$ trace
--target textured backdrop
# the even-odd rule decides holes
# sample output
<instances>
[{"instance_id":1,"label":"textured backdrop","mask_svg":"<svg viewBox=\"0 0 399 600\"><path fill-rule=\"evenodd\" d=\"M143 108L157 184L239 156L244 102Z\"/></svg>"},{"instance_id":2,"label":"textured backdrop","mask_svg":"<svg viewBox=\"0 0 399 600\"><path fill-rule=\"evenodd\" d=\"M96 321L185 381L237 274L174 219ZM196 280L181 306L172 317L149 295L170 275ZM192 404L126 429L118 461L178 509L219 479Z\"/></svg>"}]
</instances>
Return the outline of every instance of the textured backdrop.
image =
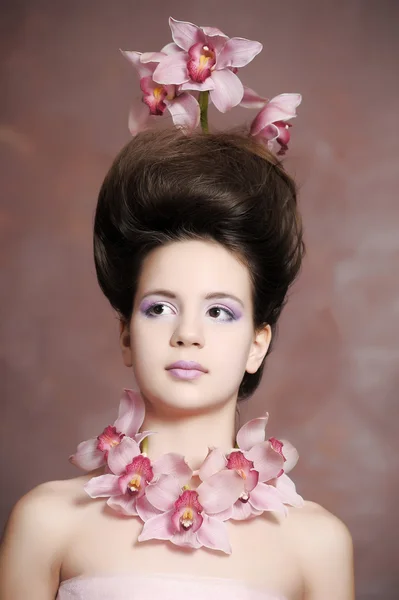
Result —
<instances>
[{"instance_id":1,"label":"textured backdrop","mask_svg":"<svg viewBox=\"0 0 399 600\"><path fill-rule=\"evenodd\" d=\"M393 0L269 1L137 2L133 1L1 1L1 110L0 123L2 264L5 268L2 290L2 383L0 432L2 463L1 515L3 522L16 499L39 482L76 475L66 459L80 441L93 435L114 418L122 387L133 385L130 372L122 364L118 347L117 321L97 287L91 249L92 223L97 191L114 155L128 141L127 116L130 102L138 90L136 74L117 49L158 50L171 39L167 17L220 27L226 34L262 41L265 50L241 72L243 83L270 97L283 92L302 92L303 98L294 127L287 167L299 180L308 253L302 273L281 320L279 338L256 396L242 409L242 419L257 416L266 405L271 412L270 432L291 439L302 456L293 476L301 494L324 505L347 523L355 541L357 598L393 600L399 598L399 546L393 520L397 511L398 477L398 347L399 288L398 183L399 152L398 109L399 3ZM210 120L220 128L250 118L251 112L236 108L225 115L210 110Z\"/></svg>"}]
</instances>

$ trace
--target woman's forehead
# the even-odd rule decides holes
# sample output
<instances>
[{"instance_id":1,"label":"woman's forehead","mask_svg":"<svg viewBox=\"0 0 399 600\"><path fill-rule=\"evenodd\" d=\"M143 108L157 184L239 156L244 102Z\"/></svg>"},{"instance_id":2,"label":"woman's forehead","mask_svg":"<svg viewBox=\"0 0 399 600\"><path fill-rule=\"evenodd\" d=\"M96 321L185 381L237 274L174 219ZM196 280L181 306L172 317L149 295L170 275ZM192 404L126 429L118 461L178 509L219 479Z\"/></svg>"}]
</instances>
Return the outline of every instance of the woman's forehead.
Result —
<instances>
[{"instance_id":1,"label":"woman's forehead","mask_svg":"<svg viewBox=\"0 0 399 600\"><path fill-rule=\"evenodd\" d=\"M195 240L191 241L176 242L156 248L145 258L142 266L140 278L140 288L151 286L171 291L177 294L188 289L199 291L205 294L220 292L241 296L250 290L250 279L247 267L230 252L221 245L208 242Z\"/></svg>"}]
</instances>

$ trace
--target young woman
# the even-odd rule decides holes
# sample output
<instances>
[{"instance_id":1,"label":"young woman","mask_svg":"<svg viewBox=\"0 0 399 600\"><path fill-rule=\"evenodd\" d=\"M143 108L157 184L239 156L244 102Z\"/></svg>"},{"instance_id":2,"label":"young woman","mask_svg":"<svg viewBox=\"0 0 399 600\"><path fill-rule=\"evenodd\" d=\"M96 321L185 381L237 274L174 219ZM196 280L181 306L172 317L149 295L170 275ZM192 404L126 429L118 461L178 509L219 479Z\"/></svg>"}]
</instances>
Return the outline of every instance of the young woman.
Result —
<instances>
[{"instance_id":1,"label":"young woman","mask_svg":"<svg viewBox=\"0 0 399 600\"><path fill-rule=\"evenodd\" d=\"M76 479L41 484L18 501L9 519L1 551L1 600L73 600L168 598L323 600L350 600L354 598L351 536L343 523L319 505L301 499L286 474L288 461L295 462L295 450L287 443L264 436L265 415L242 429L235 444L235 417L238 403L256 390L288 290L299 271L304 250L295 184L272 153L253 139L238 132L184 134L176 130L140 132L119 154L105 179L98 200L94 229L94 253L99 284L120 318L120 344L124 363L133 373L139 391L125 390L118 420L94 440L81 444L72 460L83 468L100 467ZM126 419L136 426L126 434Z\"/></svg>"}]
</instances>

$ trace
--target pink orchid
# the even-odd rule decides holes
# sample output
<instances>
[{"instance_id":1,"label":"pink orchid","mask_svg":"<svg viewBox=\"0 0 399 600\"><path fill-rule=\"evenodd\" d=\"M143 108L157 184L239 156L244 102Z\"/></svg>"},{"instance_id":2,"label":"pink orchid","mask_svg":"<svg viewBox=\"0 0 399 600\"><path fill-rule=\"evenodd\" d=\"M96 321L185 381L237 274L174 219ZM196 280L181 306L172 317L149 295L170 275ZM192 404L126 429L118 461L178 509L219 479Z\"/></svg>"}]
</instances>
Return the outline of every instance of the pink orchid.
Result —
<instances>
[{"instance_id":1,"label":"pink orchid","mask_svg":"<svg viewBox=\"0 0 399 600\"><path fill-rule=\"evenodd\" d=\"M259 140L266 143L269 149L273 149L275 143L279 144L280 148L277 154L284 155L288 148L288 143L290 139L290 133L289 129L292 125L286 122L290 119L296 117L296 107L300 104L302 99L300 94L285 93L275 97L264 106L252 122L250 130L250 134Z\"/></svg>"},{"instance_id":2,"label":"pink orchid","mask_svg":"<svg viewBox=\"0 0 399 600\"><path fill-rule=\"evenodd\" d=\"M277 492L277 497L284 503L296 507L303 507L303 499L296 491L295 483L288 477L287 473L292 470L298 460L298 452L287 440L280 441L275 438L269 438L268 442L270 443L274 451L280 454L284 461L283 469L274 477L265 480L268 485L274 487ZM257 464L259 446L255 446L248 452Z\"/></svg>"},{"instance_id":3,"label":"pink orchid","mask_svg":"<svg viewBox=\"0 0 399 600\"><path fill-rule=\"evenodd\" d=\"M123 514L134 516L139 515L143 521L159 513L148 501L146 497L146 489L153 481L157 481L161 475L166 474L174 478L176 482L185 481L191 476L191 470L185 461L183 456L173 453L165 454L155 461L151 462L149 458L140 452L139 445L132 439L125 436L118 446L113 447L108 454L108 465L110 473L91 478L84 486L86 492L91 498L108 497L107 505Z\"/></svg>"},{"instance_id":4,"label":"pink orchid","mask_svg":"<svg viewBox=\"0 0 399 600\"><path fill-rule=\"evenodd\" d=\"M274 487L261 481L259 471L254 467L254 463L246 457L246 453L239 450L233 450L227 457L218 449L213 449L201 467L199 475L203 481L202 485L206 492L210 486L217 489L223 484L219 479L224 478L224 486L231 491L231 506L230 513L226 513L228 517L237 520L242 520L261 514L264 510L286 512L287 510L282 500ZM269 478L276 477L280 473L283 460L275 451L263 446L259 454L263 453L261 464L264 474L268 468Z\"/></svg>"},{"instance_id":5,"label":"pink orchid","mask_svg":"<svg viewBox=\"0 0 399 600\"><path fill-rule=\"evenodd\" d=\"M295 506L301 506L304 500L296 493L295 486L289 477L285 475L285 471L292 469L298 459L298 454L295 448L287 442L281 442L275 438L265 439L265 429L268 419L268 413L266 416L251 420L242 427L237 434L237 441L238 449L234 449L228 456L224 455L221 450L216 448L210 451L199 471L199 475L203 482L202 487L207 488L211 485L218 488L220 479L223 473L226 487L232 489L231 483L238 475L241 480L241 486L238 493L233 500L233 505L231 511L231 519L241 520L261 514L265 510L279 511L287 514L286 503ZM226 481L226 468L229 472L230 480ZM282 453L284 448L288 458Z\"/></svg>"},{"instance_id":6,"label":"pink orchid","mask_svg":"<svg viewBox=\"0 0 399 600\"><path fill-rule=\"evenodd\" d=\"M82 442L78 445L76 453L70 456L69 461L76 466L84 470L89 471L96 469L106 464L109 451L113 448L121 443L125 436L133 438L138 444L152 432L147 431L139 433L138 432L144 420L145 408L143 400L138 392L128 389L124 389L123 395L120 401L118 417L112 426L107 426L99 436Z\"/></svg>"},{"instance_id":7,"label":"pink orchid","mask_svg":"<svg viewBox=\"0 0 399 600\"><path fill-rule=\"evenodd\" d=\"M179 86L173 84L164 85L154 81L153 74L160 61L166 57L182 52L172 43L167 45L159 52L152 52L142 53L134 51L122 51L123 55L131 62L136 69L140 78L140 87L143 93L141 104L134 103L129 114L129 130L133 136L146 127L150 120L155 116L162 116L168 109L175 126L185 128L190 131L198 126L200 118L200 108L196 99L189 92L181 92Z\"/></svg>"},{"instance_id":8,"label":"pink orchid","mask_svg":"<svg viewBox=\"0 0 399 600\"><path fill-rule=\"evenodd\" d=\"M146 490L146 496L149 502L160 513L146 519L141 533L138 538L139 542L151 539L169 540L176 545L197 548L203 546L230 554L231 548L228 537L227 527L223 521L229 518L228 511L224 511L231 502L230 498L231 494L223 495L223 489L205 489L202 484L195 490L183 489L175 477L166 475L162 475L154 485L149 485ZM219 507L225 513L217 515Z\"/></svg>"},{"instance_id":9,"label":"pink orchid","mask_svg":"<svg viewBox=\"0 0 399 600\"><path fill-rule=\"evenodd\" d=\"M179 21L170 17L169 22L175 44L182 51L178 52L174 51L161 59L153 74L154 81L167 85L173 84L179 85L181 90L188 90L209 91L211 100L218 110L223 113L240 103L244 94L244 88L236 73L237 68L247 65L262 49L262 43L237 37L231 39L218 29L214 27L199 27L189 22Z\"/></svg>"},{"instance_id":10,"label":"pink orchid","mask_svg":"<svg viewBox=\"0 0 399 600\"><path fill-rule=\"evenodd\" d=\"M298 507L303 506L303 498L296 491L295 485L287 475L295 466L298 460L298 453L295 447L285 439L280 441L273 437L266 440L265 430L269 416L267 412L265 416L251 420L241 427L237 434L237 444L245 453L246 458L254 462L254 468L258 470L260 481L274 487L278 491L278 496L283 503ZM278 461L276 454L280 456L280 462L281 468L277 475L273 475L274 464L278 467Z\"/></svg>"}]
</instances>

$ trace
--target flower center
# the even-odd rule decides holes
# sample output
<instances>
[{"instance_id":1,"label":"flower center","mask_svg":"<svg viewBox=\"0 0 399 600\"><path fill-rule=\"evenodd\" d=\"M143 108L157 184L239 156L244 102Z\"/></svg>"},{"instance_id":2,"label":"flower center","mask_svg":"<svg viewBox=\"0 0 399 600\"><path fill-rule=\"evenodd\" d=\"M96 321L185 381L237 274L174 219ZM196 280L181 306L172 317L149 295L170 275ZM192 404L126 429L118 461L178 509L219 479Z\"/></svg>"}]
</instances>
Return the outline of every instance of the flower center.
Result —
<instances>
[{"instance_id":1,"label":"flower center","mask_svg":"<svg viewBox=\"0 0 399 600\"><path fill-rule=\"evenodd\" d=\"M163 99L163 98L165 90L164 90L163 86L159 86L155 88L153 92L154 97L158 103L159 102Z\"/></svg>"},{"instance_id":2,"label":"flower center","mask_svg":"<svg viewBox=\"0 0 399 600\"><path fill-rule=\"evenodd\" d=\"M127 488L130 494L134 495L135 494L140 490L141 482L141 477L139 474L135 474L135 475L129 482Z\"/></svg>"},{"instance_id":3,"label":"flower center","mask_svg":"<svg viewBox=\"0 0 399 600\"><path fill-rule=\"evenodd\" d=\"M215 53L206 45L205 44L202 48L200 59L200 63L204 66L208 66L208 63L211 62L215 61Z\"/></svg>"},{"instance_id":4,"label":"flower center","mask_svg":"<svg viewBox=\"0 0 399 600\"><path fill-rule=\"evenodd\" d=\"M198 493L194 490L184 489L179 497L174 504L174 509L171 519L177 533L182 530L186 531L191 530L194 534L202 524L203 518L201 514L203 510L203 508L198 499Z\"/></svg>"},{"instance_id":5,"label":"flower center","mask_svg":"<svg viewBox=\"0 0 399 600\"><path fill-rule=\"evenodd\" d=\"M207 44L202 44L199 42L190 47L188 52L190 59L187 64L188 74L192 80L198 83L202 83L210 76L216 65L216 52Z\"/></svg>"},{"instance_id":6,"label":"flower center","mask_svg":"<svg viewBox=\"0 0 399 600\"><path fill-rule=\"evenodd\" d=\"M108 451L119 444L126 435L123 433L119 433L115 426L107 426L104 430L102 434L97 437L98 440L97 449L108 454Z\"/></svg>"},{"instance_id":7,"label":"flower center","mask_svg":"<svg viewBox=\"0 0 399 600\"><path fill-rule=\"evenodd\" d=\"M278 453L283 459L285 463L287 460L283 453L283 443L277 439L272 437L273 438L269 438L269 441L274 451ZM277 478L281 476L284 472L284 469L281 469L279 473L277 474ZM283 121L279 122L282 126L287 125L291 125L289 124L285 124ZM282 147L286 147L286 145L282 143ZM278 137L277 140L280 144L281 143Z\"/></svg>"},{"instance_id":8,"label":"flower center","mask_svg":"<svg viewBox=\"0 0 399 600\"><path fill-rule=\"evenodd\" d=\"M153 478L153 472L149 458L142 455L137 455L129 465L127 465L125 474L123 477L129 476L127 487L127 492L132 495L138 494L139 492L143 492L146 486Z\"/></svg>"},{"instance_id":9,"label":"flower center","mask_svg":"<svg viewBox=\"0 0 399 600\"><path fill-rule=\"evenodd\" d=\"M184 512L180 519L180 522L183 529L187 530L191 528L193 524L193 513L191 509L192 508L187 508Z\"/></svg>"},{"instance_id":10,"label":"flower center","mask_svg":"<svg viewBox=\"0 0 399 600\"><path fill-rule=\"evenodd\" d=\"M247 503L249 500L249 493L245 492L244 492L240 495L239 500L243 503Z\"/></svg>"},{"instance_id":11,"label":"flower center","mask_svg":"<svg viewBox=\"0 0 399 600\"><path fill-rule=\"evenodd\" d=\"M253 467L253 462L246 459L241 451L235 451L230 453L227 462L227 468L236 471L237 473L242 479L246 480L248 475L250 471Z\"/></svg>"}]
</instances>

